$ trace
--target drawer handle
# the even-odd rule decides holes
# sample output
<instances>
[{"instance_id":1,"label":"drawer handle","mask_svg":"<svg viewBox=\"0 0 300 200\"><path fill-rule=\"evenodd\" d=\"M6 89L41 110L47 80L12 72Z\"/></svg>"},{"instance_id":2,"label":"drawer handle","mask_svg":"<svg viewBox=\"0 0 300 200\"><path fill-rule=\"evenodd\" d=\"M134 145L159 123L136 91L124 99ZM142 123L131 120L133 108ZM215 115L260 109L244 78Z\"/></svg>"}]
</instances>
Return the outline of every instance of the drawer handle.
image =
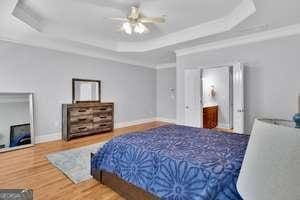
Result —
<instances>
[{"instance_id":1,"label":"drawer handle","mask_svg":"<svg viewBox=\"0 0 300 200\"><path fill-rule=\"evenodd\" d=\"M83 121L87 120L87 118L79 118L78 121Z\"/></svg>"},{"instance_id":2,"label":"drawer handle","mask_svg":"<svg viewBox=\"0 0 300 200\"><path fill-rule=\"evenodd\" d=\"M86 112L88 110L84 109L81 109L77 112Z\"/></svg>"},{"instance_id":3,"label":"drawer handle","mask_svg":"<svg viewBox=\"0 0 300 200\"><path fill-rule=\"evenodd\" d=\"M106 116L102 116L100 117L101 119L108 118Z\"/></svg>"},{"instance_id":4,"label":"drawer handle","mask_svg":"<svg viewBox=\"0 0 300 200\"><path fill-rule=\"evenodd\" d=\"M105 108L100 108L101 111L108 110Z\"/></svg>"},{"instance_id":5,"label":"drawer handle","mask_svg":"<svg viewBox=\"0 0 300 200\"><path fill-rule=\"evenodd\" d=\"M102 124L100 125L101 127L108 126L106 124Z\"/></svg>"},{"instance_id":6,"label":"drawer handle","mask_svg":"<svg viewBox=\"0 0 300 200\"><path fill-rule=\"evenodd\" d=\"M80 127L77 129L82 130L84 130L88 128L86 127Z\"/></svg>"}]
</instances>

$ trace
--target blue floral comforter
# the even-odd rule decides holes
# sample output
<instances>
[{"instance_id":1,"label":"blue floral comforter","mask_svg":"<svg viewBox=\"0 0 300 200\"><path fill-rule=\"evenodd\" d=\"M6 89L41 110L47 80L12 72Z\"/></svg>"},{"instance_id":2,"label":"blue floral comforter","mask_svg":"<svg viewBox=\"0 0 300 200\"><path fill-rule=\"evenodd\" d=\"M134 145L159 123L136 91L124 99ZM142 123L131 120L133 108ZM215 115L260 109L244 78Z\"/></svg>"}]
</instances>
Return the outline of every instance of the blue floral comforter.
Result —
<instances>
[{"instance_id":1,"label":"blue floral comforter","mask_svg":"<svg viewBox=\"0 0 300 200\"><path fill-rule=\"evenodd\" d=\"M242 162L249 138L247 135L233 134L218 132L206 129L202 129L176 125L169 125L142 132L137 132L114 138L103 146L103 148L97 152L92 161L92 168L113 173L125 180L163 199L174 200L239 200L241 198L236 189L236 184Z\"/></svg>"}]
</instances>

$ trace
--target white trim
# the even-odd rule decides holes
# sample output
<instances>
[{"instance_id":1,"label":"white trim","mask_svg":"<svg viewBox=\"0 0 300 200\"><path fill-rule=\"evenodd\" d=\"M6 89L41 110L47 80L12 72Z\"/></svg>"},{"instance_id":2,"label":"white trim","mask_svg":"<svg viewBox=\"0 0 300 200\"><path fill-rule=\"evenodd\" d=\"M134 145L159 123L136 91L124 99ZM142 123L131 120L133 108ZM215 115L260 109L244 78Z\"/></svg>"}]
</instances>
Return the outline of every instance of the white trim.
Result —
<instances>
[{"instance_id":1,"label":"white trim","mask_svg":"<svg viewBox=\"0 0 300 200\"><path fill-rule=\"evenodd\" d=\"M294 24L296 25L292 25L276 29L261 32L248 35L229 39L210 43L205 44L192 47L189 48L179 49L175 51L177 57L178 56L182 56L195 53L202 52L219 49L223 48L236 46L240 45L253 43L258 42L275 39L278 38L291 36L300 34L300 24Z\"/></svg>"},{"instance_id":2,"label":"white trim","mask_svg":"<svg viewBox=\"0 0 300 200\"><path fill-rule=\"evenodd\" d=\"M226 129L230 129L230 127L231 129L230 124L228 124L218 123L218 124L217 128Z\"/></svg>"},{"instance_id":3,"label":"white trim","mask_svg":"<svg viewBox=\"0 0 300 200\"><path fill-rule=\"evenodd\" d=\"M165 64L160 64L156 66L156 70L157 68L159 71L159 69L174 68L176 67L176 63L163 63Z\"/></svg>"},{"instance_id":4,"label":"white trim","mask_svg":"<svg viewBox=\"0 0 300 200\"><path fill-rule=\"evenodd\" d=\"M142 119L126 122L120 122L115 124L115 128L121 128L125 127L132 126L140 124L152 122L156 121L156 118L145 118L147 119Z\"/></svg>"},{"instance_id":5,"label":"white trim","mask_svg":"<svg viewBox=\"0 0 300 200\"><path fill-rule=\"evenodd\" d=\"M62 138L62 134L60 133L51 133L53 134L40 135L36 135L35 140L35 144L43 143L52 141L61 140Z\"/></svg>"},{"instance_id":6,"label":"white trim","mask_svg":"<svg viewBox=\"0 0 300 200\"><path fill-rule=\"evenodd\" d=\"M60 133L51 133L53 134L49 134L37 136L35 138L35 143L41 143L53 141L60 140L62 139L62 134ZM146 123L152 122L156 121L156 118L149 118L145 119L136 120L128 122L123 122L117 123L115 124L115 128L121 128L136 125Z\"/></svg>"},{"instance_id":7,"label":"white trim","mask_svg":"<svg viewBox=\"0 0 300 200\"><path fill-rule=\"evenodd\" d=\"M157 117L156 120L157 121L169 123L176 124L176 119L168 118L161 117Z\"/></svg>"},{"instance_id":8,"label":"white trim","mask_svg":"<svg viewBox=\"0 0 300 200\"><path fill-rule=\"evenodd\" d=\"M170 123L176 123L176 119L172 119L157 117L159 118L148 118L137 120L126 122L120 122L115 124L115 129L122 128L137 125L145 123L148 123L158 121ZM61 140L62 138L62 134L60 133L51 133L53 134L40 135L35 137L35 144L43 143L53 141Z\"/></svg>"}]
</instances>

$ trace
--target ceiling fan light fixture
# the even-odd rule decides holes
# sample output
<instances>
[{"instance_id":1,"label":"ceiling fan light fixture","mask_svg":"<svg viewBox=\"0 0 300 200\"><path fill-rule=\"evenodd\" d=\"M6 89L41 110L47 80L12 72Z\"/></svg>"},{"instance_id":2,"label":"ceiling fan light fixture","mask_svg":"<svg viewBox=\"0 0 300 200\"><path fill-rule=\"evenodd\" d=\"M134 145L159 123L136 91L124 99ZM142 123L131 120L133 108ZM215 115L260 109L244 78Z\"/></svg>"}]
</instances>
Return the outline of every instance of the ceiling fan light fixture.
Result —
<instances>
[{"instance_id":1,"label":"ceiling fan light fixture","mask_svg":"<svg viewBox=\"0 0 300 200\"><path fill-rule=\"evenodd\" d=\"M141 23L136 23L138 24L135 24L134 32L141 34L145 32L146 31L146 27Z\"/></svg>"},{"instance_id":2,"label":"ceiling fan light fixture","mask_svg":"<svg viewBox=\"0 0 300 200\"><path fill-rule=\"evenodd\" d=\"M125 24L124 22L122 27L125 32L126 33L130 35L132 34L132 26L129 22L125 22Z\"/></svg>"},{"instance_id":3,"label":"ceiling fan light fixture","mask_svg":"<svg viewBox=\"0 0 300 200\"><path fill-rule=\"evenodd\" d=\"M130 10L129 14L126 18L114 17L109 19L120 21L124 21L123 22L121 30L125 32L126 34L130 35L134 32L139 34L148 33L149 31L148 27L143 24L150 24L163 23L165 22L165 18L164 16L160 17L146 17L142 15L139 7L137 6L132 6Z\"/></svg>"}]
</instances>

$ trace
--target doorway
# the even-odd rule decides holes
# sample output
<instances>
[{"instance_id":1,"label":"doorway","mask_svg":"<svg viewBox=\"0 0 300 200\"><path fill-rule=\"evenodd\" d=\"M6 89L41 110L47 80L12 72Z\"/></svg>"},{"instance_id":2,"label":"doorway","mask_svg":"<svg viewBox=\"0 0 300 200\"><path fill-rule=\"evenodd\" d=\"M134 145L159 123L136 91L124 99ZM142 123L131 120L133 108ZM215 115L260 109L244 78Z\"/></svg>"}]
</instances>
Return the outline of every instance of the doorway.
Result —
<instances>
[{"instance_id":1,"label":"doorway","mask_svg":"<svg viewBox=\"0 0 300 200\"><path fill-rule=\"evenodd\" d=\"M202 69L202 87L203 117L203 128L216 129L232 132L233 130L233 92L232 94L233 88L233 71L232 66L228 66L230 67L226 67L206 68Z\"/></svg>"},{"instance_id":2,"label":"doorway","mask_svg":"<svg viewBox=\"0 0 300 200\"><path fill-rule=\"evenodd\" d=\"M189 126L213 129L231 132L244 133L244 67L239 62L231 65L226 65L215 67L211 67L185 70L185 124Z\"/></svg>"}]
</instances>

